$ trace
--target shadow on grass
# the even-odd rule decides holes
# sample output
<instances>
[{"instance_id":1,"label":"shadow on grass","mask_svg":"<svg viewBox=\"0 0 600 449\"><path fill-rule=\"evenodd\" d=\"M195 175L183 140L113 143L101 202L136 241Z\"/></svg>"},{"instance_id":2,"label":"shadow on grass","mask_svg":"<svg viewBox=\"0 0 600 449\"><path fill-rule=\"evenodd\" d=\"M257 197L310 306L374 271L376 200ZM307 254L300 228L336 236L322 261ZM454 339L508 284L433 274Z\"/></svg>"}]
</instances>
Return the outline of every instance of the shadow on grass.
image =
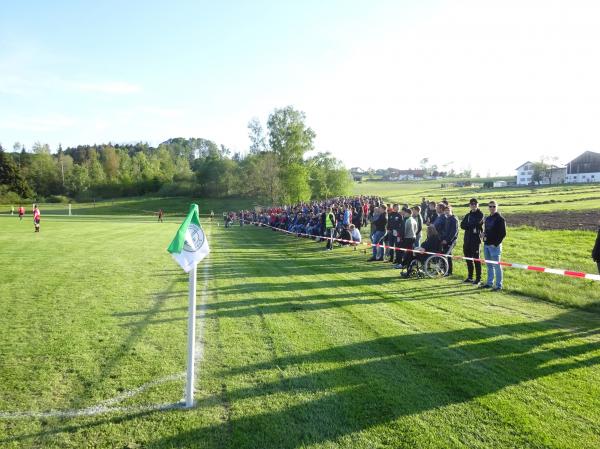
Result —
<instances>
[{"instance_id":1,"label":"shadow on grass","mask_svg":"<svg viewBox=\"0 0 600 449\"><path fill-rule=\"evenodd\" d=\"M201 441L216 433L231 432L231 448L272 448L289 449L327 442L408 416L450 405L467 402L499 391L508 386L600 363L600 356L591 355L600 349L600 342L582 339L600 333L600 326L575 325L579 312L567 312L561 316L547 321L387 337L328 349L304 355L278 358L268 362L223 371L224 380L236 376L255 376L263 370L281 370L283 378L256 386L227 391L227 400L233 405L251 402L261 410L268 410L252 415L242 415L220 425L200 428L160 438L147 446L151 448L184 447L192 441ZM520 437L527 441L530 436L513 429L516 446ZM492 413L499 413L498 421L502 423L502 411L487 410ZM284 396L292 405L281 407ZM269 405L269 398L277 395L277 402ZM548 345L558 342L560 346L549 350ZM333 364L342 365L332 369Z\"/></svg>"}]
</instances>

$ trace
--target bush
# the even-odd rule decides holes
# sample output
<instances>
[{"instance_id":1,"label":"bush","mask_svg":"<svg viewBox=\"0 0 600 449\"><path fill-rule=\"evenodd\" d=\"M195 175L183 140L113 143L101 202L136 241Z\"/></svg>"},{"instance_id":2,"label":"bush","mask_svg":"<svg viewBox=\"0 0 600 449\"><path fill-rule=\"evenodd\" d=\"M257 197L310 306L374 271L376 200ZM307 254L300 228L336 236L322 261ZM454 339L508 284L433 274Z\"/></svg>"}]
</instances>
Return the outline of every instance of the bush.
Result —
<instances>
[{"instance_id":1,"label":"bush","mask_svg":"<svg viewBox=\"0 0 600 449\"><path fill-rule=\"evenodd\" d=\"M15 205L21 202L21 200L20 196L16 193L8 190L7 186L0 186L0 204L6 204L11 205L15 204Z\"/></svg>"},{"instance_id":2,"label":"bush","mask_svg":"<svg viewBox=\"0 0 600 449\"><path fill-rule=\"evenodd\" d=\"M194 192L198 187L193 182L187 181L181 181L165 184L159 189L158 194L160 196L188 196L194 193Z\"/></svg>"},{"instance_id":3,"label":"bush","mask_svg":"<svg viewBox=\"0 0 600 449\"><path fill-rule=\"evenodd\" d=\"M63 195L51 195L46 198L46 202L51 203L57 203L66 204L70 202L69 198Z\"/></svg>"}]
</instances>

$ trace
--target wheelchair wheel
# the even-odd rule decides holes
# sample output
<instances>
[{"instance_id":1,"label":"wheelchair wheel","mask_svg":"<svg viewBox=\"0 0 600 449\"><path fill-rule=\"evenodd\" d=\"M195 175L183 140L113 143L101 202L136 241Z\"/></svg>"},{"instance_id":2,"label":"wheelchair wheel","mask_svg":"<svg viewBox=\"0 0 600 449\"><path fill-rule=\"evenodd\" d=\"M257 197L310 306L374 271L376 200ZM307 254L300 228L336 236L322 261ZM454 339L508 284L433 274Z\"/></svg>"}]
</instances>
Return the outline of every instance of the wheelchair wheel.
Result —
<instances>
[{"instance_id":1,"label":"wheelchair wheel","mask_svg":"<svg viewBox=\"0 0 600 449\"><path fill-rule=\"evenodd\" d=\"M408 268L404 268L402 271L402 277L409 278L421 278L424 276L422 264L419 260L413 259L409 264Z\"/></svg>"},{"instance_id":2,"label":"wheelchair wheel","mask_svg":"<svg viewBox=\"0 0 600 449\"><path fill-rule=\"evenodd\" d=\"M444 257L434 255L429 257L425 261L424 266L424 270L427 275L431 278L438 278L442 277L446 275L448 271L448 260Z\"/></svg>"}]
</instances>

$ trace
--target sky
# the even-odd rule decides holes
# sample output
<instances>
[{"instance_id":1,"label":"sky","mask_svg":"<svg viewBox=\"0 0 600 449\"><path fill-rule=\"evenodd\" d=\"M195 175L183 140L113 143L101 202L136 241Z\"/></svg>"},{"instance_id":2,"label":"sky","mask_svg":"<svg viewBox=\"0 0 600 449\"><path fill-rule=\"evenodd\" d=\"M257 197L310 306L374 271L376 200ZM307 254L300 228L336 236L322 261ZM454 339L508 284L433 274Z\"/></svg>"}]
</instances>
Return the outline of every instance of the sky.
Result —
<instances>
[{"instance_id":1,"label":"sky","mask_svg":"<svg viewBox=\"0 0 600 449\"><path fill-rule=\"evenodd\" d=\"M374 168L416 168L424 157L441 168L470 169L482 175L510 174L525 161L551 157L564 164L586 150L600 151L600 1L504 0L404 1L304 0L300 2L254 1L29 1L3 2L0 11L0 143L10 151L16 141L30 147L37 141L56 147L109 142L118 143L142 141L155 145L171 137L203 137L245 154L249 148L247 123L255 116L265 126L269 113L288 104L306 113L307 124L316 132L315 150L330 152L349 167Z\"/></svg>"}]
</instances>

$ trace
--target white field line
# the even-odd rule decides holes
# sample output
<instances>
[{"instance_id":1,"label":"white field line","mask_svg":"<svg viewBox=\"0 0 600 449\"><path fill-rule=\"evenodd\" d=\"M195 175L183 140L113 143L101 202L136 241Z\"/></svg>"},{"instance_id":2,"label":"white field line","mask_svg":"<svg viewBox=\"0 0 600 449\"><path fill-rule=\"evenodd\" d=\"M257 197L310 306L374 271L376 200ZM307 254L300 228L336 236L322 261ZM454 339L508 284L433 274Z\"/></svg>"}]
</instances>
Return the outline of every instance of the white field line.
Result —
<instances>
[{"instance_id":1,"label":"white field line","mask_svg":"<svg viewBox=\"0 0 600 449\"><path fill-rule=\"evenodd\" d=\"M0 412L0 419L50 418L54 417L67 418L72 417L91 416L113 412L138 412L156 410L161 410L179 408L183 408L184 403L174 403L156 404L141 406L120 407L115 405L122 401L133 397L151 388L167 383L178 381L182 381L185 377L185 372L171 375L147 383L137 388L126 391L115 397L103 401L96 405L81 409L56 410L42 411L30 411Z\"/></svg>"},{"instance_id":2,"label":"white field line","mask_svg":"<svg viewBox=\"0 0 600 449\"><path fill-rule=\"evenodd\" d=\"M180 402L130 406L117 406L118 403L142 393L147 390L166 383L184 381L186 377L186 372L180 372L147 383L137 388L125 391L117 396L105 400L95 405L85 408L77 409L39 411L30 411L0 412L0 419L10 420L52 418L68 418L92 416L110 413L137 413L162 410L185 409L185 400L181 398ZM200 298L200 308L197 318L197 327L195 361L195 367L197 371L204 355L204 326L206 314L206 304L210 255L203 265L204 284Z\"/></svg>"}]
</instances>

